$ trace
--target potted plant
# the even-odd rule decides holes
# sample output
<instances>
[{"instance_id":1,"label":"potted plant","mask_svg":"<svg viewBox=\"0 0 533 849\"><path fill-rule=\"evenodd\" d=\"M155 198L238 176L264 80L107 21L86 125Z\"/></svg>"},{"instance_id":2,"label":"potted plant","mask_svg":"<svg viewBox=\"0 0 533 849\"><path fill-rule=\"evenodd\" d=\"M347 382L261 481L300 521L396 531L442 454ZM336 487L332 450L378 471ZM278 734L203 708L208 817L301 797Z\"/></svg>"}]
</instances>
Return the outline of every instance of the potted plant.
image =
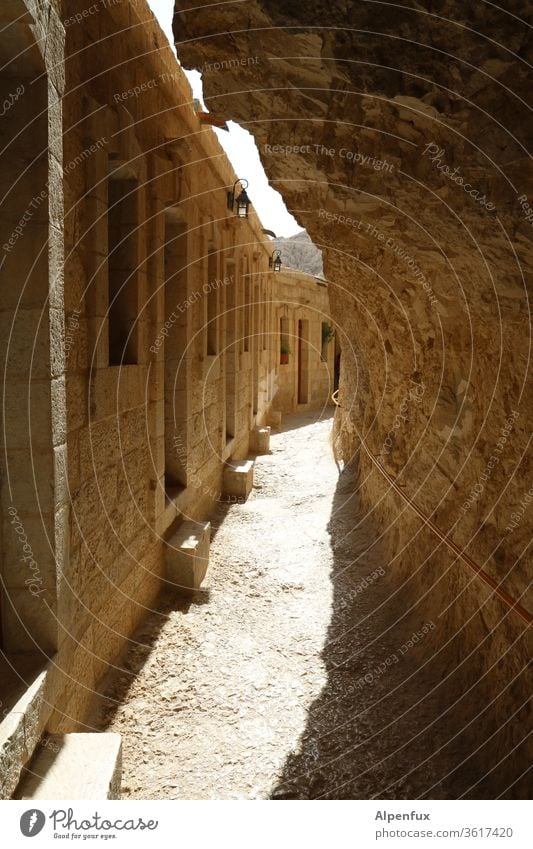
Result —
<instances>
[{"instance_id":1,"label":"potted plant","mask_svg":"<svg viewBox=\"0 0 533 849\"><path fill-rule=\"evenodd\" d=\"M328 344L333 340L335 333L334 329L327 323L322 323L322 345L324 346Z\"/></svg>"},{"instance_id":2,"label":"potted plant","mask_svg":"<svg viewBox=\"0 0 533 849\"><path fill-rule=\"evenodd\" d=\"M326 323L322 323L322 337L321 358L322 362L327 362L327 346L333 339L335 335L335 331L330 325Z\"/></svg>"},{"instance_id":3,"label":"potted plant","mask_svg":"<svg viewBox=\"0 0 533 849\"><path fill-rule=\"evenodd\" d=\"M289 354L291 353L289 345L285 342L281 342L280 347L280 364L288 364L289 360Z\"/></svg>"}]
</instances>

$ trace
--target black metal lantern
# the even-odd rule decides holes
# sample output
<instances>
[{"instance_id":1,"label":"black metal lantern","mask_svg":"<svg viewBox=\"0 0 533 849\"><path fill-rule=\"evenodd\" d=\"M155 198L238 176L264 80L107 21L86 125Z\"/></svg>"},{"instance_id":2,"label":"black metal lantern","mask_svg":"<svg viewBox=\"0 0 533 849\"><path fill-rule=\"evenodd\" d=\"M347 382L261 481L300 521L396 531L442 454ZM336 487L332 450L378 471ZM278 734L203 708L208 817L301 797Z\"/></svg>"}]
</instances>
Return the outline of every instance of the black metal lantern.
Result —
<instances>
[{"instance_id":1,"label":"black metal lantern","mask_svg":"<svg viewBox=\"0 0 533 849\"><path fill-rule=\"evenodd\" d=\"M275 271L273 272L280 272L282 264L281 257L281 251L276 249L269 258L269 267Z\"/></svg>"},{"instance_id":2,"label":"black metal lantern","mask_svg":"<svg viewBox=\"0 0 533 849\"><path fill-rule=\"evenodd\" d=\"M248 186L248 181L239 179L234 184L232 190L227 193L227 207L231 210L235 210L237 217L242 218L247 218L251 202L247 194L246 189ZM241 184L241 191L237 198L235 198L235 192L237 184Z\"/></svg>"}]
</instances>

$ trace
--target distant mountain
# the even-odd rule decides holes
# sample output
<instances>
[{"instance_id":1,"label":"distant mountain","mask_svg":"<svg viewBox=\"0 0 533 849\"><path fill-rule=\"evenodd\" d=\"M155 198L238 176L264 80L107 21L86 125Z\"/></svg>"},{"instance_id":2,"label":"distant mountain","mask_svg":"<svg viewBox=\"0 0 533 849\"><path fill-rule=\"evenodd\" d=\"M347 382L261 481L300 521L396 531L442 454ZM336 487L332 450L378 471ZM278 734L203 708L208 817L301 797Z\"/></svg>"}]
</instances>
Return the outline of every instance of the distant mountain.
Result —
<instances>
[{"instance_id":1,"label":"distant mountain","mask_svg":"<svg viewBox=\"0 0 533 849\"><path fill-rule=\"evenodd\" d=\"M279 249L281 253L282 265L294 268L318 277L323 277L323 268L321 251L315 246L307 232L303 230L293 236L274 239L274 249Z\"/></svg>"}]
</instances>

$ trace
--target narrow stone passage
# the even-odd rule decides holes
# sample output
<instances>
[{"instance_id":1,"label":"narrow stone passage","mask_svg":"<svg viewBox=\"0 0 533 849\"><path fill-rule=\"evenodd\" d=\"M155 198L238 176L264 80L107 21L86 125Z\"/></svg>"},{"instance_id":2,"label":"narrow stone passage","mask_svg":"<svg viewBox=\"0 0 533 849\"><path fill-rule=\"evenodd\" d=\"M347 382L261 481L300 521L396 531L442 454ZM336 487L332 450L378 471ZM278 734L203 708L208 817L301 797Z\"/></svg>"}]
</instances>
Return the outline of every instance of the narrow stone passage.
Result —
<instances>
[{"instance_id":1,"label":"narrow stone passage","mask_svg":"<svg viewBox=\"0 0 533 849\"><path fill-rule=\"evenodd\" d=\"M360 509L350 468L338 476L330 445L331 417L314 412L285 418L284 431L271 437L272 454L257 459L254 491L246 504L220 504L211 521L215 530L205 590L186 600L168 592L141 628L120 672L107 685L100 727L123 734L124 759L123 798L197 799L326 798L456 798L463 794L479 798L503 795L520 774L520 767L508 774L505 748L499 749L498 728L506 723L485 695L490 684L479 667L466 673L459 660L463 637L443 641L440 593L416 600L408 586L402 588L380 553L379 533Z\"/></svg>"}]
</instances>

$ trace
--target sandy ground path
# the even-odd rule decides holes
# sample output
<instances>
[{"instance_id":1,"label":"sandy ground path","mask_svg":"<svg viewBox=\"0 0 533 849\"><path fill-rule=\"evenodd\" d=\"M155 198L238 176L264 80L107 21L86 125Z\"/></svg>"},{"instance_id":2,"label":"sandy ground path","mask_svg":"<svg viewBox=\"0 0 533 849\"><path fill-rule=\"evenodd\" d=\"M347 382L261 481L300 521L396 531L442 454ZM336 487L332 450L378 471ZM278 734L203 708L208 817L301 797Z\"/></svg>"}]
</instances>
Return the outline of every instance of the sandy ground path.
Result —
<instances>
[{"instance_id":1,"label":"sandy ground path","mask_svg":"<svg viewBox=\"0 0 533 849\"><path fill-rule=\"evenodd\" d=\"M365 798L457 798L464 792L484 799L505 790L496 772L489 775L495 787L477 783L486 770L485 761L464 758L478 744L462 737L462 730L479 709L473 692L463 699L462 682L443 681L449 662L438 654L442 637L439 596L413 607L409 592L397 589L395 570L389 570L380 553L379 534L360 511L349 470L338 476L330 445L331 416L314 412L285 418L283 432L271 436L271 455L257 457L254 489L246 504L219 505L212 518L214 533L205 591L188 600L169 594L162 596L159 611L149 616L136 636L139 644L126 655L123 672L107 683L106 696L120 705L104 700L100 727L123 734L123 797L164 799ZM416 647L408 645L415 631L426 630ZM498 752L493 739L488 750Z\"/></svg>"},{"instance_id":2,"label":"sandy ground path","mask_svg":"<svg viewBox=\"0 0 533 849\"><path fill-rule=\"evenodd\" d=\"M338 476L329 441L331 418L318 421L316 412L289 421L290 429L271 437L272 454L257 459L254 489L246 504L220 505L211 520L215 530L205 585L207 592L184 604L169 597L163 601L161 616L151 616L136 638L152 648L132 649L124 667L133 670L144 664L128 692L126 702L116 711L109 729L124 733L124 796L158 798L265 798L276 784L288 752L296 746L305 726L308 708L326 683L326 673L320 655L330 621L332 552L327 528ZM111 687L109 695L116 698L127 681L122 675Z\"/></svg>"}]
</instances>

